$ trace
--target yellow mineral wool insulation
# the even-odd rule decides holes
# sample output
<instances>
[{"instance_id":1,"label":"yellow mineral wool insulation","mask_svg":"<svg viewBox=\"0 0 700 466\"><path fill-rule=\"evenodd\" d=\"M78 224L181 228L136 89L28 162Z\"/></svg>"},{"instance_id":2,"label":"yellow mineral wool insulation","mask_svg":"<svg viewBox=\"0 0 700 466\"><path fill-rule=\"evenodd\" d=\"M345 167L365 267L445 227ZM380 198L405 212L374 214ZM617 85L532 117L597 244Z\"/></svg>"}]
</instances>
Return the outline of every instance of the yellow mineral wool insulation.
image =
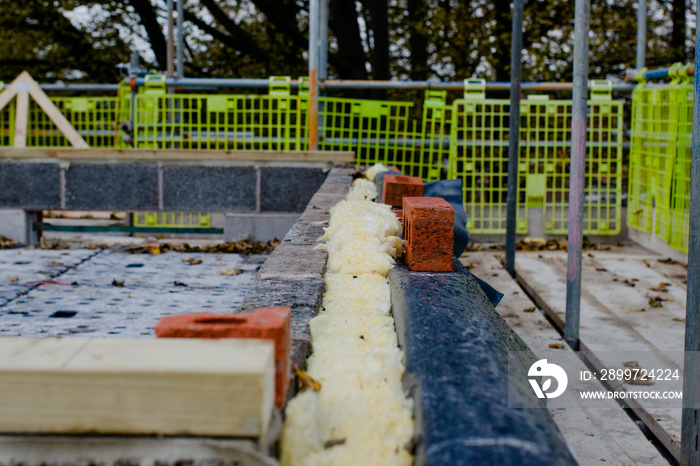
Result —
<instances>
[{"instance_id":1,"label":"yellow mineral wool insulation","mask_svg":"<svg viewBox=\"0 0 700 466\"><path fill-rule=\"evenodd\" d=\"M378 163L373 166L367 170L364 174L368 180L373 181L378 173L385 171L388 171L388 168L384 165L380 163Z\"/></svg>"},{"instance_id":2,"label":"yellow mineral wool insulation","mask_svg":"<svg viewBox=\"0 0 700 466\"><path fill-rule=\"evenodd\" d=\"M398 347L390 303L390 290L386 277L403 245L397 235L401 226L389 207L365 200L373 194L365 180L356 180L347 198L332 209L330 224L323 238L327 243L329 255L322 310L310 323L314 352L308 360L308 374L322 384L319 392L307 390L291 400L286 409L286 419L282 439L282 464L287 466L318 465L407 465L413 462L407 447L413 437L412 401L404 396L401 381L404 370L402 352Z\"/></svg>"},{"instance_id":3,"label":"yellow mineral wool insulation","mask_svg":"<svg viewBox=\"0 0 700 466\"><path fill-rule=\"evenodd\" d=\"M360 200L373 201L377 199L378 193L377 189L374 183L366 179L360 178L354 181L351 189L346 198L349 201L358 201Z\"/></svg>"}]
</instances>

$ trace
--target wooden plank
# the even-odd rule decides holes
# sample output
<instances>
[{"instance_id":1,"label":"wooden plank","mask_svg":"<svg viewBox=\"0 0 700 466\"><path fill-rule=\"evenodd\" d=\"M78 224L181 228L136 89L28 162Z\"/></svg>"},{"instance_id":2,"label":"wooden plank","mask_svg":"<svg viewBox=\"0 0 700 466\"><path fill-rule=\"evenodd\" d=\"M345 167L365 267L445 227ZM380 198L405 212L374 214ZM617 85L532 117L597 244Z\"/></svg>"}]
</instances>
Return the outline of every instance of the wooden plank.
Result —
<instances>
[{"instance_id":1,"label":"wooden plank","mask_svg":"<svg viewBox=\"0 0 700 466\"><path fill-rule=\"evenodd\" d=\"M94 149L84 150L53 148L30 148L19 150L5 148L0 150L0 159L54 158L61 159L129 160L172 160L185 161L218 160L241 161L260 161L273 162L278 161L311 162L354 163L354 152L312 151L244 151L222 150L161 150L139 149Z\"/></svg>"},{"instance_id":2,"label":"wooden plank","mask_svg":"<svg viewBox=\"0 0 700 466\"><path fill-rule=\"evenodd\" d=\"M616 282L605 272L596 272L595 251L593 257L583 262L584 272L581 308L581 356L598 371L607 368L620 368L625 360L637 360L641 368L680 370L683 349L682 326L680 336L672 324L669 311L641 312L630 312L630 303L637 303L642 297L636 297L624 288L631 289L642 296L647 292L641 288L625 286L623 278ZM520 253L517 260L516 271L518 280L539 305L562 330L563 326L566 292L566 266L564 253L541 252L537 253ZM621 400L639 416L676 459L680 458L680 427L681 408L677 409L654 400L638 399ZM630 385L619 382L609 382L605 385L613 391L638 392L664 390L681 391L683 380L673 380L650 386Z\"/></svg>"},{"instance_id":3,"label":"wooden plank","mask_svg":"<svg viewBox=\"0 0 700 466\"><path fill-rule=\"evenodd\" d=\"M7 86L4 90L0 95L0 111L14 98L17 93L16 88L16 83L14 82Z\"/></svg>"},{"instance_id":4,"label":"wooden plank","mask_svg":"<svg viewBox=\"0 0 700 466\"><path fill-rule=\"evenodd\" d=\"M623 465L630 464L668 464L653 444L649 443L643 433L614 400L598 400L594 406L581 403L574 407L556 407L550 400L550 411L576 458L581 465L599 463ZM462 262L469 267L474 274L487 281L505 295L496 309L509 325L525 342L539 358L545 358L562 366L572 375L586 369L585 365L567 344L562 348L551 348L549 344L562 342L561 336L547 320L541 311L523 312L536 306L505 270L500 261L492 251L468 252L462 256ZM602 391L606 390L598 380L581 381L570 377L567 392Z\"/></svg>"},{"instance_id":5,"label":"wooden plank","mask_svg":"<svg viewBox=\"0 0 700 466\"><path fill-rule=\"evenodd\" d=\"M144 339L140 340L98 339L62 339L0 338L0 433L187 435L260 438L264 436L271 418L274 400L274 349L272 343L259 340Z\"/></svg>"},{"instance_id":6,"label":"wooden plank","mask_svg":"<svg viewBox=\"0 0 700 466\"><path fill-rule=\"evenodd\" d=\"M26 147L27 141L28 114L29 108L29 96L27 92L18 92L17 96L15 120L14 147L20 149Z\"/></svg>"},{"instance_id":7,"label":"wooden plank","mask_svg":"<svg viewBox=\"0 0 700 466\"><path fill-rule=\"evenodd\" d=\"M75 149L88 149L89 147L85 141L44 92L40 88L36 82L29 76L30 94L41 108L71 144Z\"/></svg>"}]
</instances>

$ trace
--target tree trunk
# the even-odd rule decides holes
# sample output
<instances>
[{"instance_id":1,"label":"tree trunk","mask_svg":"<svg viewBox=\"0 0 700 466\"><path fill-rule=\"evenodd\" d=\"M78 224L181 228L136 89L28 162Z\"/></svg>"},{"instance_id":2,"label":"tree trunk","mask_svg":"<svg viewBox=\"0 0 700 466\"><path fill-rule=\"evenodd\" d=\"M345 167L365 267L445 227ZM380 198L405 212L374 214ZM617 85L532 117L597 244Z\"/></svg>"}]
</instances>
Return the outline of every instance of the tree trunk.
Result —
<instances>
[{"instance_id":1,"label":"tree trunk","mask_svg":"<svg viewBox=\"0 0 700 466\"><path fill-rule=\"evenodd\" d=\"M135 12L139 15L140 21L146 30L151 46L156 58L158 65L161 69L165 69L167 60L167 43L161 27L157 20L157 14L151 2L147 0L129 0L129 4L134 8Z\"/></svg>"},{"instance_id":2,"label":"tree trunk","mask_svg":"<svg viewBox=\"0 0 700 466\"><path fill-rule=\"evenodd\" d=\"M671 56L669 57L672 62L685 62L688 58L686 51L686 7L687 9L686 0L672 0L672 9L671 14L672 28L670 45L671 51Z\"/></svg>"},{"instance_id":3,"label":"tree trunk","mask_svg":"<svg viewBox=\"0 0 700 466\"><path fill-rule=\"evenodd\" d=\"M407 0L408 20L410 31L409 44L411 69L408 76L413 80L427 80L428 76L428 53L427 49L428 45L427 28L425 24L425 20L427 13L427 8L424 0Z\"/></svg>"},{"instance_id":4,"label":"tree trunk","mask_svg":"<svg viewBox=\"0 0 700 466\"><path fill-rule=\"evenodd\" d=\"M365 64L366 59L361 37L354 1L344 0L330 0L330 11L329 26L337 39L338 51L334 59L334 66L340 78L345 79L355 79L364 80L369 79Z\"/></svg>"},{"instance_id":5,"label":"tree trunk","mask_svg":"<svg viewBox=\"0 0 700 466\"><path fill-rule=\"evenodd\" d=\"M510 81L510 63L512 43L512 14L510 10L510 0L494 0L493 3L496 23L495 24L493 34L496 39L494 46L496 51L492 54L491 64L494 70L496 81Z\"/></svg>"}]
</instances>

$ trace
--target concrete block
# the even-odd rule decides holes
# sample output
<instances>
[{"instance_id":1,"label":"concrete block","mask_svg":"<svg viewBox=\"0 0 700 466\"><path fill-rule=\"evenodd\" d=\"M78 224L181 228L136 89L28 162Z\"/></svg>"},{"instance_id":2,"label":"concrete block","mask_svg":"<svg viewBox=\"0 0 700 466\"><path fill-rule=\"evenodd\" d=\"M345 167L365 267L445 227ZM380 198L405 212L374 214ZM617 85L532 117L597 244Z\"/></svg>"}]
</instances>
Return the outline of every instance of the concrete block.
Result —
<instances>
[{"instance_id":1,"label":"concrete block","mask_svg":"<svg viewBox=\"0 0 700 466\"><path fill-rule=\"evenodd\" d=\"M157 166L153 164L72 164L65 172L65 208L70 209L119 210L135 210L158 209L158 179Z\"/></svg>"},{"instance_id":2,"label":"concrete block","mask_svg":"<svg viewBox=\"0 0 700 466\"><path fill-rule=\"evenodd\" d=\"M441 198L431 197L403 197L404 223L404 237L406 244L405 262L413 271L445 272L453 270L454 230L454 209L448 202Z\"/></svg>"},{"instance_id":3,"label":"concrete block","mask_svg":"<svg viewBox=\"0 0 700 466\"><path fill-rule=\"evenodd\" d=\"M321 210L328 214L333 206L345 198L345 194L341 195L340 194L336 194L316 193L310 200L307 206L306 210Z\"/></svg>"},{"instance_id":4,"label":"concrete block","mask_svg":"<svg viewBox=\"0 0 700 466\"><path fill-rule=\"evenodd\" d=\"M292 227L284 238L282 243L287 243L295 245L299 245L314 246L318 244L318 240L325 232L324 227L322 226L299 221Z\"/></svg>"},{"instance_id":5,"label":"concrete block","mask_svg":"<svg viewBox=\"0 0 700 466\"><path fill-rule=\"evenodd\" d=\"M236 167L169 166L165 166L163 170L163 206L165 210L203 210L207 211L256 210L256 174L254 168Z\"/></svg>"},{"instance_id":6,"label":"concrete block","mask_svg":"<svg viewBox=\"0 0 700 466\"><path fill-rule=\"evenodd\" d=\"M278 307L274 308L258 308L254 312L227 314L197 313L173 316L167 316L161 319L154 329L158 338L247 338L273 340L275 346L275 389L276 393L275 402L278 407L283 407L286 397L289 382L291 309L287 307Z\"/></svg>"},{"instance_id":7,"label":"concrete block","mask_svg":"<svg viewBox=\"0 0 700 466\"><path fill-rule=\"evenodd\" d=\"M60 169L57 163L14 163L2 162L0 166L0 208L19 208L40 210L60 208Z\"/></svg>"},{"instance_id":8,"label":"concrete block","mask_svg":"<svg viewBox=\"0 0 700 466\"><path fill-rule=\"evenodd\" d=\"M402 207L402 199L405 197L419 197L423 196L424 190L424 183L420 178L407 176L385 174L383 178L383 182L381 194L381 199L383 203L400 208Z\"/></svg>"},{"instance_id":9,"label":"concrete block","mask_svg":"<svg viewBox=\"0 0 700 466\"><path fill-rule=\"evenodd\" d=\"M39 239L39 233L33 230L33 223L40 220L41 212L31 212L15 209L0 209L0 236L4 236L22 244L29 245L37 243Z\"/></svg>"},{"instance_id":10,"label":"concrete block","mask_svg":"<svg viewBox=\"0 0 700 466\"><path fill-rule=\"evenodd\" d=\"M326 180L326 173L321 169L297 167L270 167L261 169L260 202L261 211L290 212L302 212L311 198Z\"/></svg>"},{"instance_id":11,"label":"concrete block","mask_svg":"<svg viewBox=\"0 0 700 466\"><path fill-rule=\"evenodd\" d=\"M271 280L256 280L236 312L247 312L252 311L259 307L270 307L289 306L292 312L291 317L292 322L291 333L292 340L309 340L308 323L318 312L320 308L324 289L323 279L297 281ZM299 325L298 321L305 325Z\"/></svg>"},{"instance_id":12,"label":"concrete block","mask_svg":"<svg viewBox=\"0 0 700 466\"><path fill-rule=\"evenodd\" d=\"M327 252L313 249L307 246L295 245L286 243L282 243L274 250L259 271L256 278L260 280L274 279L285 280L295 280L322 279L325 271Z\"/></svg>"},{"instance_id":13,"label":"concrete block","mask_svg":"<svg viewBox=\"0 0 700 466\"><path fill-rule=\"evenodd\" d=\"M266 242L271 240L284 238L295 223L299 217L298 213L226 213L225 216L224 235L226 241L238 241L244 239Z\"/></svg>"}]
</instances>

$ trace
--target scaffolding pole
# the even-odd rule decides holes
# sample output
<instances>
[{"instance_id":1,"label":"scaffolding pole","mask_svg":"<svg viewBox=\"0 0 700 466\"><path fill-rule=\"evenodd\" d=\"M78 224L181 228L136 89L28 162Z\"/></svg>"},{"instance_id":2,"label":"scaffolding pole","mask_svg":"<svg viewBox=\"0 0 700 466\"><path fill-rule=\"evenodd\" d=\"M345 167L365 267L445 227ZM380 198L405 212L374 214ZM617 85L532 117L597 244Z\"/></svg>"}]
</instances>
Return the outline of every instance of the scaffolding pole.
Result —
<instances>
[{"instance_id":1,"label":"scaffolding pole","mask_svg":"<svg viewBox=\"0 0 700 466\"><path fill-rule=\"evenodd\" d=\"M320 29L319 33L320 37L319 46L320 50L319 55L319 82L322 82L326 80L328 76L328 32L329 10L329 0L321 0L320 13Z\"/></svg>"},{"instance_id":2,"label":"scaffolding pole","mask_svg":"<svg viewBox=\"0 0 700 466\"><path fill-rule=\"evenodd\" d=\"M590 0L576 0L575 7L574 72L574 84L572 102L572 148L570 168L568 241L566 312L565 337L574 349L578 349L580 313L583 229L585 160L586 156L586 133L589 45L590 11Z\"/></svg>"},{"instance_id":3,"label":"scaffolding pole","mask_svg":"<svg viewBox=\"0 0 700 466\"><path fill-rule=\"evenodd\" d=\"M686 315L682 419L680 464L691 466L700 466L700 452L698 448L698 439L700 435L700 421L697 416L700 405L700 360L698 356L700 349L700 76L695 75L694 81L693 119L689 203L689 235L688 250ZM695 67L700 66L700 15L696 15Z\"/></svg>"},{"instance_id":4,"label":"scaffolding pole","mask_svg":"<svg viewBox=\"0 0 700 466\"><path fill-rule=\"evenodd\" d=\"M184 0L177 0L177 49L176 72L178 78L184 78L184 29L183 31L184 23Z\"/></svg>"},{"instance_id":5,"label":"scaffolding pole","mask_svg":"<svg viewBox=\"0 0 700 466\"><path fill-rule=\"evenodd\" d=\"M510 100L508 171L507 204L507 212L505 262L506 271L515 278L515 253L516 239L518 184L519 127L520 119L520 95L522 42L523 0L514 0L513 4L512 27L512 46Z\"/></svg>"},{"instance_id":6,"label":"scaffolding pole","mask_svg":"<svg viewBox=\"0 0 700 466\"><path fill-rule=\"evenodd\" d=\"M638 0L637 21L637 43L636 64L636 68L640 70L645 67L646 45L647 13L647 5L646 0Z\"/></svg>"},{"instance_id":7,"label":"scaffolding pole","mask_svg":"<svg viewBox=\"0 0 700 466\"><path fill-rule=\"evenodd\" d=\"M308 136L308 150L318 150L318 144L319 86L318 78L319 64L319 54L320 4L321 0L310 0L309 15L309 88Z\"/></svg>"}]
</instances>

